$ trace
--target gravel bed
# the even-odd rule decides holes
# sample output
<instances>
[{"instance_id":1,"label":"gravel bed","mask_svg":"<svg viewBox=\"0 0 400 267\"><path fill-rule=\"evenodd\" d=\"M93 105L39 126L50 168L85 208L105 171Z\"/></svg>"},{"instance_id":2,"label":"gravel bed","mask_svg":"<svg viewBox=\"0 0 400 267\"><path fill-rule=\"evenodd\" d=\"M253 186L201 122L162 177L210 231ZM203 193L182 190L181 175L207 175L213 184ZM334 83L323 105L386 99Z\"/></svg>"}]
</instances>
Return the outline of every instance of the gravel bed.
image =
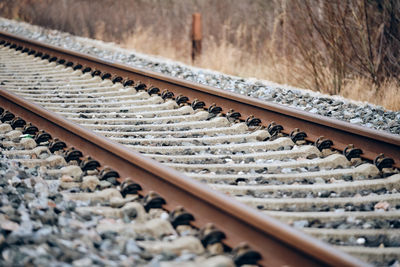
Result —
<instances>
[{"instance_id":1,"label":"gravel bed","mask_svg":"<svg viewBox=\"0 0 400 267\"><path fill-rule=\"evenodd\" d=\"M342 219L332 220L328 222L322 222L317 219L301 220L295 221L291 224L297 228L317 228L322 229L320 228L335 229L389 229L387 230L394 229L400 229L400 221L393 219L355 219L350 216L346 219Z\"/></svg>"},{"instance_id":2,"label":"gravel bed","mask_svg":"<svg viewBox=\"0 0 400 267\"><path fill-rule=\"evenodd\" d=\"M12 131L6 134L0 134L0 266L159 266L163 267L174 266L235 266L230 253L224 253L223 246L219 241L211 244L202 243L202 231L187 225L178 225L174 227L170 220L172 214L158 207L145 207L145 200L129 190L129 186L119 185L114 176L103 179L97 170L82 170L73 159L67 165L59 150L52 154L45 145L36 147L32 150L27 149L27 141L22 145L23 140L29 141L33 140L27 135L20 135L20 131ZM47 161L47 166L40 166L42 161Z\"/></svg>"},{"instance_id":3,"label":"gravel bed","mask_svg":"<svg viewBox=\"0 0 400 267\"><path fill-rule=\"evenodd\" d=\"M374 211L374 207L379 203L385 203L383 202L369 202L365 201L365 203L358 204L346 203L332 204L328 203L317 206L312 205L310 206L296 205L298 204L291 205L287 205L283 207L276 207L270 208L260 204L255 207L260 210L271 210L275 211L296 212L355 212L355 211L359 212L363 212ZM396 205L395 207L391 207L391 211L400 211L400 205Z\"/></svg>"},{"instance_id":4,"label":"gravel bed","mask_svg":"<svg viewBox=\"0 0 400 267\"><path fill-rule=\"evenodd\" d=\"M398 237L391 238L391 237L380 235L381 236L361 237L356 238L354 237L348 237L347 239L343 240L339 240L335 238L328 238L322 239L326 242L329 242L335 245L348 246L355 246L376 247L380 247L378 246L382 245L385 247L397 247L400 243L400 241Z\"/></svg>"},{"instance_id":5,"label":"gravel bed","mask_svg":"<svg viewBox=\"0 0 400 267\"><path fill-rule=\"evenodd\" d=\"M123 252L131 253L135 259L141 252L134 239L122 240L112 233L101 235L93 230L101 218L97 216L83 218L74 212L79 204L64 199L58 191L58 183L54 186L49 186L38 173L38 168L25 168L11 160L2 157L0 166L1 202L0 214L2 246L6 246L2 250L0 261L1 266L10 266L14 264L19 266L32 264L46 266L97 265L107 265L112 266L120 264L126 264L132 260ZM136 260L141 260L139 256Z\"/></svg>"},{"instance_id":6,"label":"gravel bed","mask_svg":"<svg viewBox=\"0 0 400 267\"><path fill-rule=\"evenodd\" d=\"M252 196L256 198L278 198L282 199L287 198L338 198L347 197L370 196L391 194L391 191L386 190L386 188L381 188L378 190L368 190L345 191L338 193L331 190L325 190L317 192L312 192L308 191L308 192L298 190L294 192L281 190L277 191L263 192L259 192L255 189L256 190L247 190L247 196ZM392 193L398 193L395 189ZM238 194L235 196L242 196L244 195ZM369 209L372 211L373 207Z\"/></svg>"},{"instance_id":7,"label":"gravel bed","mask_svg":"<svg viewBox=\"0 0 400 267\"><path fill-rule=\"evenodd\" d=\"M311 91L251 78L247 79L223 74L218 72L193 67L158 57L154 57L120 48L115 43L106 43L96 40L74 36L70 34L35 26L20 22L0 18L0 26L3 30L32 39L99 57L111 62L119 62L136 67L150 70L190 81L223 89L261 99L267 101L281 104L321 115L326 116L371 128L386 131L395 134L400 134L400 112L389 111L380 106L350 100L337 96L330 96Z\"/></svg>"}]
</instances>

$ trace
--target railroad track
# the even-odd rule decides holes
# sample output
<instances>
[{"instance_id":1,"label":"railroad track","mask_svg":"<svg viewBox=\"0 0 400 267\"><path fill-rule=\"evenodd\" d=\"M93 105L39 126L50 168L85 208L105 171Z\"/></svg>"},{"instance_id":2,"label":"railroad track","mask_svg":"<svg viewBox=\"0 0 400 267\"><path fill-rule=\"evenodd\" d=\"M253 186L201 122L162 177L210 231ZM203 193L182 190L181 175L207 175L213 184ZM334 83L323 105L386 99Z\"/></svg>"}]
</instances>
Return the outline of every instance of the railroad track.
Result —
<instances>
[{"instance_id":1,"label":"railroad track","mask_svg":"<svg viewBox=\"0 0 400 267\"><path fill-rule=\"evenodd\" d=\"M275 217L331 244L342 250L373 264L388 265L399 259L400 251L399 212L400 202L399 185L400 137L354 126L341 122L235 95L211 88L201 86L103 61L2 33L2 48L0 52L0 78L2 88L12 92L66 118L158 161L235 198L241 202L254 207L261 212ZM315 248L300 246L315 256ZM341 254L339 258L348 259Z\"/></svg>"}]
</instances>

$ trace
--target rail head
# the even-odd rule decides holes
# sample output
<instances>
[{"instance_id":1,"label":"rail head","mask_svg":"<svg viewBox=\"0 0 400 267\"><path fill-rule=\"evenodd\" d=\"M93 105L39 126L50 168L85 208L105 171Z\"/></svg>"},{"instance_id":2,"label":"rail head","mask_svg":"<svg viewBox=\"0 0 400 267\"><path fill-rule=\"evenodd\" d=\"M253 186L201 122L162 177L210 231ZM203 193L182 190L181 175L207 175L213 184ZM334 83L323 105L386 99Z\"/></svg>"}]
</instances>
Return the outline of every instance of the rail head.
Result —
<instances>
[{"instance_id":1,"label":"rail head","mask_svg":"<svg viewBox=\"0 0 400 267\"><path fill-rule=\"evenodd\" d=\"M244 240L254 249L262 254L261 264L265 266L280 266L284 265L297 266L319 266L324 265L347 266L366 266L364 263L314 238L308 236L298 231L231 198L187 177L180 173L121 145L111 141L88 130L17 96L1 88L0 93L0 106L9 110L16 115L28 119L37 126L72 146L78 147L84 154L92 155L100 162L118 170L122 177L131 177L142 186L144 195L151 190L158 192L169 201L165 207L170 210L179 205L184 204L186 210L197 216L194 225L200 228L208 222L212 222L227 235L226 244L233 247Z\"/></svg>"},{"instance_id":2,"label":"rail head","mask_svg":"<svg viewBox=\"0 0 400 267\"><path fill-rule=\"evenodd\" d=\"M109 61L92 56L23 38L0 30L0 38L18 45L31 48L38 52L46 53L52 56L89 67L94 70L109 74L113 77L121 77L132 80L138 80L146 84L162 89L167 88L176 95L183 95L188 97L190 101L197 99L205 102L207 108L215 102L225 113L232 109L240 112L242 118L254 116L260 119L265 126L274 121L280 123L283 127L283 132L288 134L297 128L306 132L308 141L315 142L321 135L333 140L333 148L343 151L348 145L352 144L363 151L362 158L372 161L381 153L394 160L394 167L400 168L400 136L356 125L278 104L260 100L219 89L195 83L122 64Z\"/></svg>"}]
</instances>

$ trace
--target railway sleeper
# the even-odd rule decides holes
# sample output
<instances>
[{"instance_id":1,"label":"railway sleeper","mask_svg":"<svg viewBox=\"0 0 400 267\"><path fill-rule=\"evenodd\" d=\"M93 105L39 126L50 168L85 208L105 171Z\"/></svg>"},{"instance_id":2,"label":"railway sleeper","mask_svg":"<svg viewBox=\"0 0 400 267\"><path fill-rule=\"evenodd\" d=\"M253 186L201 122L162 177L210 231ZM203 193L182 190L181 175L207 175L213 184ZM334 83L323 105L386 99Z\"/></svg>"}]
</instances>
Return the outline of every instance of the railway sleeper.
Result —
<instances>
[{"instance_id":1,"label":"railway sleeper","mask_svg":"<svg viewBox=\"0 0 400 267\"><path fill-rule=\"evenodd\" d=\"M323 240L334 245L348 246L381 247L400 247L400 229L329 229L309 228L305 228L302 230L306 233Z\"/></svg>"},{"instance_id":2,"label":"railway sleeper","mask_svg":"<svg viewBox=\"0 0 400 267\"><path fill-rule=\"evenodd\" d=\"M136 118L142 119L146 118L165 117L172 117L186 115L193 115L194 111L191 107L187 106L183 106L181 107L176 107L170 110L163 110L151 112L146 112L128 113L130 112L118 113L91 113L87 115L84 113L74 114L77 116L71 116L71 118L82 119L94 120L98 119L102 120L107 119L113 120L122 118L123 119L138 119Z\"/></svg>"},{"instance_id":3,"label":"railway sleeper","mask_svg":"<svg viewBox=\"0 0 400 267\"><path fill-rule=\"evenodd\" d=\"M309 159L295 160L288 162L281 161L277 160L271 163L262 163L258 164L254 163L244 164L195 164L173 163L166 163L166 165L185 172L208 172L212 171L216 173L216 174L231 171L229 172L236 173L240 171L247 172L266 173L281 169L299 168L304 167L319 166L319 168L323 168L330 169L328 168L346 167L350 165L349 161L343 155L337 154L333 154L323 158L319 158L308 160Z\"/></svg>"},{"instance_id":4,"label":"railway sleeper","mask_svg":"<svg viewBox=\"0 0 400 267\"><path fill-rule=\"evenodd\" d=\"M167 146L171 145L178 146L191 146L216 144L225 143L242 143L255 141L262 140L269 135L266 131L261 130L248 134L242 134L222 135L206 137L190 137L178 138L174 137L166 138L157 138L151 137L150 139L150 134L144 138L133 138L129 139L127 138L123 138L109 137L109 139L116 141L123 144L135 144L142 145L163 146Z\"/></svg>"},{"instance_id":5,"label":"railway sleeper","mask_svg":"<svg viewBox=\"0 0 400 267\"><path fill-rule=\"evenodd\" d=\"M187 137L197 137L205 135L206 136L217 136L220 134L244 134L248 131L248 127L243 123L237 123L224 128L224 124L220 125L222 127L212 127L189 129L191 128L185 128L181 130L177 127L179 129L159 131L143 128L136 131L116 131L120 129L111 129L107 131L103 130L94 130L98 133L103 135L107 137L139 137L144 138L147 134L151 134L151 136L168 136L180 138Z\"/></svg>"},{"instance_id":6,"label":"railway sleeper","mask_svg":"<svg viewBox=\"0 0 400 267\"><path fill-rule=\"evenodd\" d=\"M396 211L400 209L399 201L400 197L400 193L392 193L394 194L380 195L374 195L351 197L325 198L296 198L274 199L270 199L256 198L248 196L236 197L236 199L244 203L261 210L282 211L291 211L298 212L302 211L306 212L315 211L320 211L324 212L331 211L341 212L352 211L370 211L379 203L387 204L387 210ZM377 212L383 212L382 210Z\"/></svg>"},{"instance_id":7,"label":"railway sleeper","mask_svg":"<svg viewBox=\"0 0 400 267\"><path fill-rule=\"evenodd\" d=\"M148 154L144 154L161 162L172 162L177 163L196 164L206 163L208 164L212 163L216 164L237 163L251 163L249 162L260 163L265 162L269 160L280 160L289 159L306 158L312 155L320 156L320 151L314 146L305 146L295 147L291 150L277 151L272 151L253 153L247 153L239 155L234 154L232 155L215 155L211 154L181 155L170 155Z\"/></svg>"},{"instance_id":8,"label":"railway sleeper","mask_svg":"<svg viewBox=\"0 0 400 267\"><path fill-rule=\"evenodd\" d=\"M343 251L372 264L376 266L391 266L399 260L400 250L399 248L390 248L370 247L348 246L334 246Z\"/></svg>"},{"instance_id":9,"label":"railway sleeper","mask_svg":"<svg viewBox=\"0 0 400 267\"><path fill-rule=\"evenodd\" d=\"M345 181L353 181L380 178L380 173L376 166L371 164L365 163L353 168L325 170L321 170L313 168L303 172L298 172L294 170L296 172L286 173L264 174L239 172L235 174L216 174L215 172L203 173L187 173L186 175L195 179L198 180L209 183L222 183L237 184L241 183L244 184L248 183L267 184L291 184L295 183L300 184L318 184L331 183Z\"/></svg>"},{"instance_id":10,"label":"railway sleeper","mask_svg":"<svg viewBox=\"0 0 400 267\"><path fill-rule=\"evenodd\" d=\"M283 221L298 228L317 228L319 229L328 228L337 229L335 228L346 229L400 229L400 223L398 218L400 211L393 211L378 212L374 211L360 211L334 212L296 212L274 211L264 211L262 212Z\"/></svg>"},{"instance_id":11,"label":"railway sleeper","mask_svg":"<svg viewBox=\"0 0 400 267\"><path fill-rule=\"evenodd\" d=\"M67 90L63 91L58 89L60 89L58 85L50 86L53 90L46 90L46 93L41 92L44 90L38 90L39 87L42 87L42 82L37 82L36 81L37 85L32 85L32 83L26 87L30 89L25 89L21 85L17 85L13 88L14 87L9 86L7 82L2 82L5 83L4 88L17 93L22 96L35 101L42 101L49 102L46 98L50 99L56 97L55 101L61 101L63 96L67 100L75 97L76 98L79 96L79 100L86 99L90 101L85 103L87 104L100 101L102 99L92 99L98 97L113 97L118 92L118 99L124 99L120 97L125 95L125 99L133 99L133 100L140 99L144 99L149 98L144 94L136 94L134 89L130 87L126 88L115 85L104 88L100 87L91 87L86 89L84 86L77 86L78 91L72 92ZM82 102L77 99L74 99L74 101L68 101L72 104L76 104L76 102ZM46 104L52 107L53 102L49 103ZM58 88L56 90L53 88ZM68 85L69 87L72 85Z\"/></svg>"},{"instance_id":12,"label":"railway sleeper","mask_svg":"<svg viewBox=\"0 0 400 267\"><path fill-rule=\"evenodd\" d=\"M210 184L211 187L219 191L221 191L230 195L251 195L257 198L295 198L301 196L309 198L334 198L346 196L347 197L353 197L371 195L381 195L391 193L397 193L400 189L400 173L387 178L361 181L347 182L324 184L300 185L232 185Z\"/></svg>"},{"instance_id":13,"label":"railway sleeper","mask_svg":"<svg viewBox=\"0 0 400 267\"><path fill-rule=\"evenodd\" d=\"M102 102L106 103L113 102L121 100L131 100L146 99L150 97L146 92L139 92L135 94L131 94L131 89L126 87L126 90L119 90L117 96L115 96L115 92L109 92L110 96L106 98L102 99L95 98L92 96L75 98L72 96L64 96L62 97L58 96L57 99L54 99L54 96L50 96L47 100L45 97L35 98L29 97L25 97L25 99L35 102L39 104L44 105L48 102L55 103L64 103L62 102L69 103L67 102L76 103L84 103L88 104L92 102ZM72 117L77 115L75 113L71 113L65 112L65 116L69 116ZM106 112L97 114L107 114Z\"/></svg>"},{"instance_id":14,"label":"railway sleeper","mask_svg":"<svg viewBox=\"0 0 400 267\"><path fill-rule=\"evenodd\" d=\"M290 138L280 138L273 141L255 142L240 143L228 144L217 144L213 146L209 146L205 145L201 146L175 146L161 147L163 146L156 147L140 145L127 145L127 147L131 147L137 151L144 153L150 153L169 154L182 153L186 155L193 155L197 153L226 154L234 154L269 150L290 150L294 144Z\"/></svg>"},{"instance_id":15,"label":"railway sleeper","mask_svg":"<svg viewBox=\"0 0 400 267\"><path fill-rule=\"evenodd\" d=\"M111 125L89 124L85 124L85 127L96 131L121 132L134 132L159 131L183 131L193 129L213 128L230 126L230 122L226 118L222 117L217 117L210 120L205 121L195 121L171 123L150 124L142 125L127 125L123 124ZM172 101L164 104L170 103L174 105Z\"/></svg>"}]
</instances>

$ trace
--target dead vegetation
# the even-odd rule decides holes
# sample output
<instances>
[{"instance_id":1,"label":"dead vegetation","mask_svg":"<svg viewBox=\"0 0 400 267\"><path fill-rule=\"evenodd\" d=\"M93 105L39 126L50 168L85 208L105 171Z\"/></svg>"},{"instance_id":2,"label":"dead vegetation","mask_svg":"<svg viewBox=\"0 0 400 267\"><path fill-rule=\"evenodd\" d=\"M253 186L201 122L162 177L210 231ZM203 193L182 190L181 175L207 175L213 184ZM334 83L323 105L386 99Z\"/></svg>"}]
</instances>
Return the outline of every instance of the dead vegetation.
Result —
<instances>
[{"instance_id":1,"label":"dead vegetation","mask_svg":"<svg viewBox=\"0 0 400 267\"><path fill-rule=\"evenodd\" d=\"M196 66L213 69L227 73L247 77L254 77L311 89L331 94L339 94L346 97L382 105L393 110L400 110L400 2L395 0L216 0L99 0L95 1L81 0L62 0L58 1L44 0L5 0L0 3L0 14L5 17L23 20L31 23L64 31L83 36L117 42L126 47L150 54L158 55L191 64L191 42L190 38L191 16L192 12L201 12L203 17L203 54L195 63Z\"/></svg>"}]
</instances>

